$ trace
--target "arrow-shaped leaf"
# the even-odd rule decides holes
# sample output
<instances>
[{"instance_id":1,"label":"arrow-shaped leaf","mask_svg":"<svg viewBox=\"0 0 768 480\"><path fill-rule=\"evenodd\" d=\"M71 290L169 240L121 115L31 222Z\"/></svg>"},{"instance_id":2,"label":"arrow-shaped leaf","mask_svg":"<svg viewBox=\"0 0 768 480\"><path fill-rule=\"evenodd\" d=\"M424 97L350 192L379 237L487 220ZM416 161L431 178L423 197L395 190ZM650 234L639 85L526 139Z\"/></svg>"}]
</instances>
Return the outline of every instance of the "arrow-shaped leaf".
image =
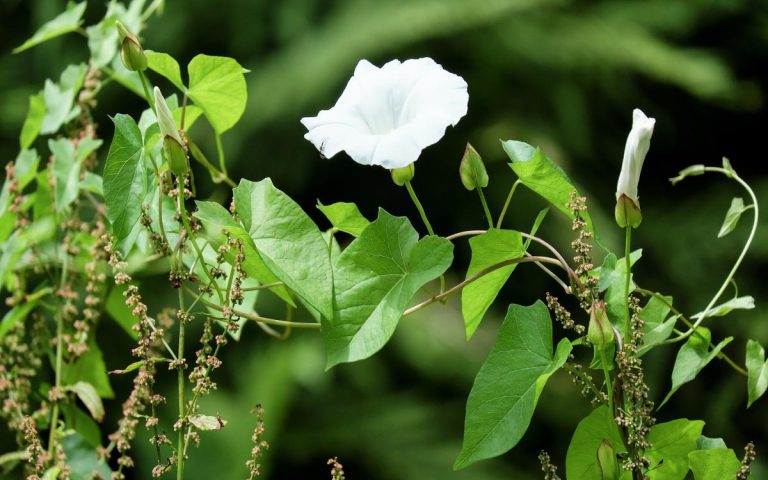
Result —
<instances>
[{"instance_id":1,"label":"arrow-shaped leaf","mask_svg":"<svg viewBox=\"0 0 768 480\"><path fill-rule=\"evenodd\" d=\"M335 301L333 317L325 322L322 330L327 353L327 368L339 363L357 361L373 355L389 340L409 302L421 287L446 271L452 260L453 245L447 240L433 235L418 240L418 234L407 218L393 216L379 209L379 216L341 254L334 264Z\"/></svg>"},{"instance_id":2,"label":"arrow-shaped leaf","mask_svg":"<svg viewBox=\"0 0 768 480\"><path fill-rule=\"evenodd\" d=\"M572 347L568 339L562 339L553 352L552 323L547 307L540 300L530 306L510 305L495 345L478 373L467 401L463 447L454 465L454 469L459 469L477 461L497 456L514 447L524 435L528 427L540 395L549 377L565 363Z\"/></svg>"}]
</instances>

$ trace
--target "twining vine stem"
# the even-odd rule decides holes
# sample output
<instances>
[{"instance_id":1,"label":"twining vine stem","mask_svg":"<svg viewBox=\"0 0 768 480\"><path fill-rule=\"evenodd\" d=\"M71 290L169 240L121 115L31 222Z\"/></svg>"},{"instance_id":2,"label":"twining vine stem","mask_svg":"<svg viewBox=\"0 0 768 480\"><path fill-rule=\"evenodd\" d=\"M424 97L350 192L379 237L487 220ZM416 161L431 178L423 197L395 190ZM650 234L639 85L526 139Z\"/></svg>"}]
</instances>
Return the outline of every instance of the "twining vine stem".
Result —
<instances>
[{"instance_id":1,"label":"twining vine stem","mask_svg":"<svg viewBox=\"0 0 768 480\"><path fill-rule=\"evenodd\" d=\"M447 290L405 310L402 316L406 316L416 312L430 305L435 302L440 301L460 291L465 287L479 278L505 266L521 263L531 263L535 262L548 263L561 266L561 262L555 258L540 256L530 256L528 257L519 257L506 260L487 267L479 271L475 274L451 288Z\"/></svg>"},{"instance_id":2,"label":"twining vine stem","mask_svg":"<svg viewBox=\"0 0 768 480\"><path fill-rule=\"evenodd\" d=\"M688 330L673 338L665 341L665 343L675 343L686 339L700 326L702 322L712 314L713 308L716 303L725 291L730 283L745 257L754 239L758 227L759 213L758 201L752 188L731 169L727 169L718 167L705 167L704 172L714 172L723 174L739 183L748 193L751 197L754 215L752 228L741 252L720 288L703 311L701 315L696 321Z\"/></svg>"}]
</instances>

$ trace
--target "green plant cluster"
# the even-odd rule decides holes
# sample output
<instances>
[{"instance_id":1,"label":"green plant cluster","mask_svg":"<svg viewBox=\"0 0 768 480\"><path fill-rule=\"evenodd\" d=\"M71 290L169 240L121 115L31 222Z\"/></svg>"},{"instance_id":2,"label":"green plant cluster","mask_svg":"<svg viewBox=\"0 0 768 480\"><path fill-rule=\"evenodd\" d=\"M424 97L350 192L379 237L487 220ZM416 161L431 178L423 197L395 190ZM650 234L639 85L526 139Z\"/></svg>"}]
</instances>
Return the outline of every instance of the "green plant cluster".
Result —
<instances>
[{"instance_id":1,"label":"green plant cluster","mask_svg":"<svg viewBox=\"0 0 768 480\"><path fill-rule=\"evenodd\" d=\"M541 394L552 374L566 369L594 408L576 427L564 462L567 479L686 479L748 478L755 448L749 445L742 459L720 439L703 436L704 421L677 418L657 424L645 381L642 356L662 344L680 344L671 376L672 386L663 403L717 358L744 377L750 406L768 390L768 362L761 344L749 339L743 365L725 353L733 337L715 341L703 322L754 306L754 298L738 295L722 301L755 235L759 207L754 193L726 159L721 167L692 166L672 181L706 173L720 174L742 186L750 199L734 198L718 235L729 235L746 212L755 214L751 233L721 288L701 312L686 317L667 295L642 288L630 271L643 252L630 250L630 227L623 257L607 250L573 181L539 149L522 142L507 139L501 146L516 177L497 218L482 193L489 177L479 153L469 145L459 171L463 186L478 193L489 228L435 236L409 180L402 182L416 203L430 234L421 237L409 219L380 209L375 219L365 218L353 202L317 206L333 227L326 231L270 179L234 181L229 177L222 136L239 124L247 105L246 70L235 59L199 54L188 63L183 81L180 65L170 54L144 50L138 36L161 2L133 1L127 6L113 1L101 22L82 29L85 2L72 4L14 51L18 53L67 33L84 33L92 55L87 64L71 65L29 100L29 110L19 138L20 153L7 167L0 200L0 285L10 307L0 323L0 391L4 404L2 414L20 449L0 455L2 471L23 471L27 478L123 478L133 465L131 450L139 429L148 429L157 464L142 476L185 478L185 464L204 432L221 430L235 420L204 409L200 401L217 390L214 374L221 364L220 349L239 339L245 324L252 321L270 336L284 340L295 330L317 330L322 338L328 368L369 358L387 344L402 318L460 294L466 339L471 338L518 264L530 263L557 281L566 296L574 297L584 311L572 314L552 295L529 306L510 305L492 349L478 373L467 400L463 448L456 454L455 470L508 452L526 435ZM528 232L504 228L504 217L520 185L536 193L573 222L575 257L570 261L537 233L549 210L540 211ZM95 330L106 319L115 320L136 341L135 362L111 374L135 377L117 426L99 425L105 416L104 400L115 396ZM103 85L118 82L147 104L139 117L118 113L111 117L114 130L102 169L95 154L105 143L91 111ZM150 269L163 271L178 301L173 310L152 311L145 288L135 277ZM454 244L468 239L471 257L464 280L447 288L443 276L454 263ZM197 199L195 172L232 188L228 202ZM244 475L259 476L259 460L266 449L260 408L251 458L242 459ZM213 162L188 130L203 119L213 129L217 161ZM268 295L283 303L285 318L271 318L257 313L260 300ZM160 394L155 383L165 374L176 378L175 397ZM152 77L165 79L178 90L171 95L152 88ZM547 454L540 456L547 479L559 478ZM593 244L606 255L601 266L592 263ZM342 465L331 460L332 478L344 479ZM191 325L202 326L200 338L187 338ZM172 418L159 413L167 404L176 407Z\"/></svg>"}]
</instances>

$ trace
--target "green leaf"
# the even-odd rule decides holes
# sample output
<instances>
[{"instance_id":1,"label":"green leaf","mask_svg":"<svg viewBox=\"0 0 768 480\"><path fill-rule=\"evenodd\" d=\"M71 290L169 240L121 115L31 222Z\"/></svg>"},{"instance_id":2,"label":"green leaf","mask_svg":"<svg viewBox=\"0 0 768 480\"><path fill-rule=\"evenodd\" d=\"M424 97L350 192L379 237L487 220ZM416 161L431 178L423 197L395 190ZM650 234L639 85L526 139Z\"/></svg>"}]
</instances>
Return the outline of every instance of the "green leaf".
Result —
<instances>
[{"instance_id":1,"label":"green leaf","mask_svg":"<svg viewBox=\"0 0 768 480\"><path fill-rule=\"evenodd\" d=\"M224 420L217 416L201 415L190 415L188 418L189 422L197 429L206 431L209 430L219 430L226 426L227 422L228 421Z\"/></svg>"},{"instance_id":2,"label":"green leaf","mask_svg":"<svg viewBox=\"0 0 768 480\"><path fill-rule=\"evenodd\" d=\"M599 274L601 279L600 284L606 287L604 298L606 305L606 309L610 322L624 335L626 335L629 323L629 319L626 308L626 262L624 257L614 261L611 253L605 260ZM630 253L630 260L632 266L642 257L642 250L637 250ZM630 292L635 289L635 284L630 277Z\"/></svg>"},{"instance_id":3,"label":"green leaf","mask_svg":"<svg viewBox=\"0 0 768 480\"><path fill-rule=\"evenodd\" d=\"M736 309L754 309L755 305L753 296L743 296L734 298L712 308L705 312L700 312L690 317L693 319L698 319L702 317L711 317L724 316Z\"/></svg>"},{"instance_id":4,"label":"green leaf","mask_svg":"<svg viewBox=\"0 0 768 480\"><path fill-rule=\"evenodd\" d=\"M688 453L689 464L695 480L716 480L731 479L735 478L741 464L733 450L720 448L716 449L698 450Z\"/></svg>"},{"instance_id":5,"label":"green leaf","mask_svg":"<svg viewBox=\"0 0 768 480\"><path fill-rule=\"evenodd\" d=\"M638 355L641 356L654 347L660 344L670 336L673 331L677 318L676 316L667 320L673 298L665 295L663 302L658 296L653 296L647 303L639 313L639 317L643 322L642 330L644 334L643 346L639 350Z\"/></svg>"},{"instance_id":6,"label":"green leaf","mask_svg":"<svg viewBox=\"0 0 768 480\"><path fill-rule=\"evenodd\" d=\"M20 148L25 149L30 147L39 134L43 125L43 121L46 114L44 94L40 92L29 97L29 109L23 125L20 136Z\"/></svg>"},{"instance_id":7,"label":"green leaf","mask_svg":"<svg viewBox=\"0 0 768 480\"><path fill-rule=\"evenodd\" d=\"M266 267L281 281L325 317L330 318L333 314L333 280L327 246L319 229L304 211L287 195L275 187L269 178L257 182L242 180L234 192L235 207L244 228L248 234Z\"/></svg>"},{"instance_id":8,"label":"green leaf","mask_svg":"<svg viewBox=\"0 0 768 480\"><path fill-rule=\"evenodd\" d=\"M530 306L510 305L496 342L476 378L467 402L462 450L454 464L454 469L459 469L477 461L497 456L513 448L520 440L527 430L539 397L549 377L564 364L572 348L568 339L563 338L553 353L552 322L547 308L540 300ZM594 458L597 447L591 452Z\"/></svg>"},{"instance_id":9,"label":"green leaf","mask_svg":"<svg viewBox=\"0 0 768 480\"><path fill-rule=\"evenodd\" d=\"M105 413L103 404L99 395L92 384L80 381L68 387L68 389L74 392L89 411L92 417L98 422L102 421Z\"/></svg>"},{"instance_id":10,"label":"green leaf","mask_svg":"<svg viewBox=\"0 0 768 480\"><path fill-rule=\"evenodd\" d=\"M63 437L61 442L67 459L67 464L70 470L70 480L91 480L95 478L100 478L107 479L111 478L112 473L109 467L105 461L95 448L89 445L87 441L78 433L72 433Z\"/></svg>"},{"instance_id":11,"label":"green leaf","mask_svg":"<svg viewBox=\"0 0 768 480\"><path fill-rule=\"evenodd\" d=\"M144 360L140 360L130 364L123 369L114 370L107 372L111 375L116 374L124 374L132 372L139 369L144 363ZM154 363L167 363L171 361L170 359L161 357L153 357L148 360Z\"/></svg>"},{"instance_id":12,"label":"green leaf","mask_svg":"<svg viewBox=\"0 0 768 480\"><path fill-rule=\"evenodd\" d=\"M362 232L370 223L360 212L355 203L339 202L329 205L324 205L318 202L317 207L326 217L337 230L347 233L355 237L359 237Z\"/></svg>"},{"instance_id":13,"label":"green leaf","mask_svg":"<svg viewBox=\"0 0 768 480\"><path fill-rule=\"evenodd\" d=\"M54 177L54 198L56 211L61 212L71 205L79 195L79 190L82 162L101 145L102 141L88 136L79 141L76 148L73 142L65 138L54 139L49 140L49 148L53 156L52 172Z\"/></svg>"},{"instance_id":14,"label":"green leaf","mask_svg":"<svg viewBox=\"0 0 768 480\"><path fill-rule=\"evenodd\" d=\"M19 53L54 38L77 30L80 26L87 2L69 4L65 11L39 28L32 37L27 40L21 45L13 50L14 54Z\"/></svg>"},{"instance_id":15,"label":"green leaf","mask_svg":"<svg viewBox=\"0 0 768 480\"><path fill-rule=\"evenodd\" d=\"M133 243L128 237L140 218L140 208L149 188L148 184L146 168L143 161L143 143L140 130L134 120L128 115L118 114L113 119L115 126L115 133L107 157L103 175L104 198L106 209L112 232L120 246L123 253L127 254Z\"/></svg>"},{"instance_id":16,"label":"green leaf","mask_svg":"<svg viewBox=\"0 0 768 480\"><path fill-rule=\"evenodd\" d=\"M765 393L768 388L768 361L765 360L765 352L763 347L756 341L751 339L747 341L746 356L746 365L748 373L748 408L760 397Z\"/></svg>"},{"instance_id":17,"label":"green leaf","mask_svg":"<svg viewBox=\"0 0 768 480\"><path fill-rule=\"evenodd\" d=\"M270 284L282 281L267 267L257 250L253 240L241 224L235 221L227 210L218 203L212 202L196 201L197 210L193 215L200 220L204 228L206 237L216 249L227 241L223 231L227 232L234 238L241 241L244 245L245 261L242 266L244 271L251 277L256 279L263 284ZM296 305L291 295L284 285L269 289L290 305L295 307ZM235 259L230 252L224 256L231 265Z\"/></svg>"},{"instance_id":18,"label":"green leaf","mask_svg":"<svg viewBox=\"0 0 768 480\"><path fill-rule=\"evenodd\" d=\"M177 61L170 55L166 53L156 52L149 50L145 50L145 54L147 58L147 64L148 68L163 76L181 91L186 90L181 78L180 67Z\"/></svg>"},{"instance_id":19,"label":"green leaf","mask_svg":"<svg viewBox=\"0 0 768 480\"><path fill-rule=\"evenodd\" d=\"M395 217L380 208L377 220L373 222L343 251L334 264L334 284L335 296L334 315L323 323L322 331L327 354L327 368L343 362L351 362L367 358L382 348L392 335L407 305L420 288L446 271L452 260L453 245L447 240L432 235L418 240L418 234L406 217Z\"/></svg>"},{"instance_id":20,"label":"green leaf","mask_svg":"<svg viewBox=\"0 0 768 480\"><path fill-rule=\"evenodd\" d=\"M144 1L132 1L128 9L120 2L108 2L107 11L102 21L85 29L88 37L88 44L91 54L91 61L96 67L100 68L112 62L118 52L119 36L115 23L119 20L131 32L138 33L142 28L141 11Z\"/></svg>"},{"instance_id":21,"label":"green leaf","mask_svg":"<svg viewBox=\"0 0 768 480\"><path fill-rule=\"evenodd\" d=\"M216 132L220 134L234 126L243 114L247 100L247 92L243 69L239 63L232 58L204 55L200 54L194 57L188 66L189 80L189 97L201 108Z\"/></svg>"},{"instance_id":22,"label":"green leaf","mask_svg":"<svg viewBox=\"0 0 768 480\"><path fill-rule=\"evenodd\" d=\"M570 480L603 480L597 461L597 450L604 438L609 441L617 454L626 452L617 428L606 406L600 406L594 410L586 417L580 421L573 435L566 454L566 478Z\"/></svg>"},{"instance_id":23,"label":"green leaf","mask_svg":"<svg viewBox=\"0 0 768 480\"><path fill-rule=\"evenodd\" d=\"M716 345L714 349L710 352L708 347L711 340L711 331L705 327L698 327L695 333L690 336L686 342L680 349L677 355L673 369L672 376L672 386L670 391L659 406L660 409L682 385L693 380L704 367L728 344L733 340L733 337L728 337Z\"/></svg>"},{"instance_id":24,"label":"green leaf","mask_svg":"<svg viewBox=\"0 0 768 480\"><path fill-rule=\"evenodd\" d=\"M87 191L103 197L103 179L98 175L88 171L86 171L83 179L79 183L79 189Z\"/></svg>"},{"instance_id":25,"label":"green leaf","mask_svg":"<svg viewBox=\"0 0 768 480\"><path fill-rule=\"evenodd\" d=\"M52 217L48 216L31 223L27 228L14 230L10 237L0 245L0 287L11 288L17 287L16 283L10 281L14 275L14 269L19 261L24 255L29 254L32 247L53 237L56 231L56 224Z\"/></svg>"},{"instance_id":26,"label":"green leaf","mask_svg":"<svg viewBox=\"0 0 768 480\"><path fill-rule=\"evenodd\" d=\"M741 216L746 211L744 204L743 199L739 197L733 198L730 206L726 214L724 221L718 234L718 238L721 238L732 232L735 228Z\"/></svg>"},{"instance_id":27,"label":"green leaf","mask_svg":"<svg viewBox=\"0 0 768 480\"><path fill-rule=\"evenodd\" d=\"M469 241L472 254L466 277L469 278L486 268L503 261L524 256L525 250L520 232L511 230L490 229L486 233L473 237ZM466 337L468 341L473 335L485 314L517 265L512 264L498 269L481 277L464 288L461 295L462 313L464 320Z\"/></svg>"},{"instance_id":28,"label":"green leaf","mask_svg":"<svg viewBox=\"0 0 768 480\"><path fill-rule=\"evenodd\" d=\"M94 340L88 343L88 350L82 355L74 363L66 365L63 372L63 381L64 385L74 385L80 382L90 383L101 398L114 398L114 393L112 390L107 373L107 369L103 359L103 354Z\"/></svg>"},{"instance_id":29,"label":"green leaf","mask_svg":"<svg viewBox=\"0 0 768 480\"><path fill-rule=\"evenodd\" d=\"M26 318L31 311L36 307L39 302L35 301L33 302L27 302L17 305L16 305L7 311L0 322L0 340L20 321Z\"/></svg>"},{"instance_id":30,"label":"green leaf","mask_svg":"<svg viewBox=\"0 0 768 480\"><path fill-rule=\"evenodd\" d=\"M651 480L683 480L686 476L689 469L688 462L688 453L697 449L697 440L700 436L704 426L704 421L693 421L685 419L677 419L672 421L658 424L651 427L648 439L653 447L644 454L651 461L648 474Z\"/></svg>"},{"instance_id":31,"label":"green leaf","mask_svg":"<svg viewBox=\"0 0 768 480\"><path fill-rule=\"evenodd\" d=\"M574 218L573 213L566 205L570 200L570 192L578 191L572 182L561 168L544 155L539 149L523 142L510 140L502 142L502 147L511 160L510 166L522 183L545 199L570 218ZM588 231L595 232L588 212L583 212Z\"/></svg>"},{"instance_id":32,"label":"green leaf","mask_svg":"<svg viewBox=\"0 0 768 480\"><path fill-rule=\"evenodd\" d=\"M91 446L96 448L101 446L101 432L98 425L89 414L85 412L73 403L63 404L61 408L67 427L73 429L82 436L85 441Z\"/></svg>"},{"instance_id":33,"label":"green leaf","mask_svg":"<svg viewBox=\"0 0 768 480\"><path fill-rule=\"evenodd\" d=\"M50 80L46 80L43 92L44 108L45 112L39 134L45 134L56 133L65 123L73 119L81 112L74 102L76 96L82 85L87 68L85 64L78 65L69 65L61 75L59 83L55 83Z\"/></svg>"},{"instance_id":34,"label":"green leaf","mask_svg":"<svg viewBox=\"0 0 768 480\"><path fill-rule=\"evenodd\" d=\"M722 448L723 449L727 448L726 444L722 438L712 438L702 435L697 438L697 449L701 450Z\"/></svg>"}]
</instances>

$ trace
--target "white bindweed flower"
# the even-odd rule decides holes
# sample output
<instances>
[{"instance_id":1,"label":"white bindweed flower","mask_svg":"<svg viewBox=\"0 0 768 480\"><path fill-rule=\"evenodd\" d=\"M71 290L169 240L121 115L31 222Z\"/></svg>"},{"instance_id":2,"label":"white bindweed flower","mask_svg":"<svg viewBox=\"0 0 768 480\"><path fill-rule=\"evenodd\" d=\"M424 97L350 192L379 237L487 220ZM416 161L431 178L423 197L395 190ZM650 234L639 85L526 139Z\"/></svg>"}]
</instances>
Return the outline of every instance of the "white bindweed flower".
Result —
<instances>
[{"instance_id":1,"label":"white bindweed flower","mask_svg":"<svg viewBox=\"0 0 768 480\"><path fill-rule=\"evenodd\" d=\"M639 205L638 194L638 184L644 160L649 150L651 138L655 124L655 119L647 117L640 109L633 109L633 124L626 143L621 170L618 181L616 195L617 200L624 194L636 204Z\"/></svg>"},{"instance_id":2,"label":"white bindweed flower","mask_svg":"<svg viewBox=\"0 0 768 480\"><path fill-rule=\"evenodd\" d=\"M343 150L355 161L364 165L379 165L389 170L404 167L417 160L422 150L441 139L449 125L455 125L467 113L468 95L466 82L459 76L446 71L430 57L404 61L394 60L379 68L364 59L359 62L352 77L333 108L320 111L317 116L301 118L301 122L308 130L305 136L325 157L331 157Z\"/></svg>"},{"instance_id":3,"label":"white bindweed flower","mask_svg":"<svg viewBox=\"0 0 768 480\"><path fill-rule=\"evenodd\" d=\"M615 210L615 216L617 224L624 229L628 225L634 228L638 227L642 220L642 214L640 209L638 193L638 184L644 160L649 150L651 138L655 124L655 119L647 117L640 109L633 109L633 124L626 143L622 166L618 181L616 195L617 202Z\"/></svg>"}]
</instances>

